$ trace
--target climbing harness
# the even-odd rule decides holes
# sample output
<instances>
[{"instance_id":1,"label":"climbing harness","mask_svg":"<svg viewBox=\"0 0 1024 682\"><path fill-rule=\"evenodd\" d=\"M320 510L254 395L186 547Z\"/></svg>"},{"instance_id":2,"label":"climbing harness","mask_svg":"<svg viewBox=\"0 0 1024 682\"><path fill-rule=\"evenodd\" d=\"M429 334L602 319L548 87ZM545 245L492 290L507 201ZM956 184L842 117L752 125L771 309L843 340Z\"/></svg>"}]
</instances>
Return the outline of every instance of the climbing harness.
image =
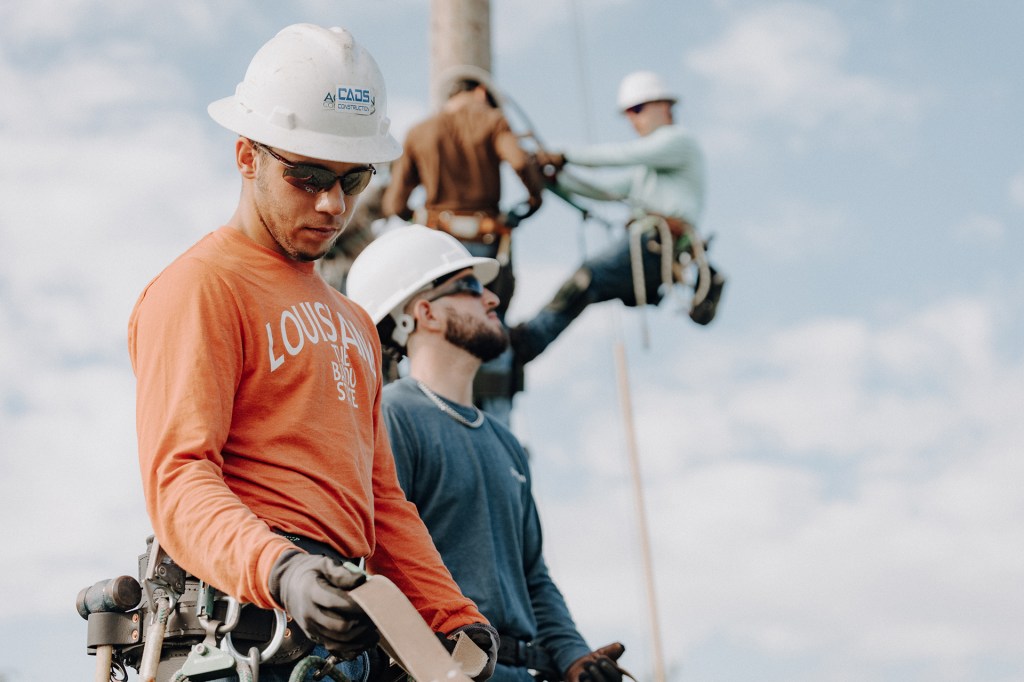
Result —
<instances>
[{"instance_id":1,"label":"climbing harness","mask_svg":"<svg viewBox=\"0 0 1024 682\"><path fill-rule=\"evenodd\" d=\"M696 282L692 285L694 292L690 305L691 312L706 299L710 290L712 276L706 253L704 241L700 239L692 225L686 221L648 213L644 217L629 223L634 284L638 306L646 303L642 259L640 252L640 237L650 230L657 230L659 242L651 247L661 251L661 280L663 287L670 290L674 283L688 284L686 272L687 265L694 264L697 270Z\"/></svg>"},{"instance_id":2,"label":"climbing harness","mask_svg":"<svg viewBox=\"0 0 1024 682\"><path fill-rule=\"evenodd\" d=\"M185 572L164 552L155 538L150 538L147 552L139 558L140 581L124 575L81 590L76 605L80 615L88 620L87 649L97 656L95 682L126 679L127 666L138 671L141 682L202 682L235 674L241 682L258 682L260 664L294 664L289 681L300 682L313 670L313 678L349 682L336 667L337 658L313 655L314 646L297 627L290 626L283 611L270 611L244 605ZM405 675L420 681L467 682L485 666L487 655L468 638L460 641L451 656L405 596L385 576L370 576L352 562L344 563L348 570L365 575L365 582L347 593L374 623L380 634L380 648L394 661L389 678L396 682Z\"/></svg>"},{"instance_id":3,"label":"climbing harness","mask_svg":"<svg viewBox=\"0 0 1024 682\"><path fill-rule=\"evenodd\" d=\"M631 270L636 304L639 310L644 314L647 301L645 276L643 263L642 244L643 235L655 227L659 232L661 245L671 244L671 234L665 220L655 216L648 216L629 224L629 238ZM672 249L662 247L661 252L661 281L667 292L672 292L673 275L672 270ZM642 341L644 348L649 348L650 344L648 327L645 315L642 319Z\"/></svg>"},{"instance_id":4,"label":"climbing harness","mask_svg":"<svg viewBox=\"0 0 1024 682\"><path fill-rule=\"evenodd\" d=\"M465 426L472 429L477 429L483 424L485 417L484 412L477 407L473 406L477 416L471 421L452 408L441 398L421 381L416 380L416 383L420 390L444 413Z\"/></svg>"}]
</instances>

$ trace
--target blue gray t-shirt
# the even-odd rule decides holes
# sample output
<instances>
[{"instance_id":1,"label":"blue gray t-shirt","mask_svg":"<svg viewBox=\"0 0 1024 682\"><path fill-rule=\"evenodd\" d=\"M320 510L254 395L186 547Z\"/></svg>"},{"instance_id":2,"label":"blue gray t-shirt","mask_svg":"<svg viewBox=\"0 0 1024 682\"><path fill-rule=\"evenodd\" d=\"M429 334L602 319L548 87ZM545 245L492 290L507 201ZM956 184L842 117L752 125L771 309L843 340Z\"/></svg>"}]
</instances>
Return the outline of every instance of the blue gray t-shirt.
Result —
<instances>
[{"instance_id":1,"label":"blue gray t-shirt","mask_svg":"<svg viewBox=\"0 0 1024 682\"><path fill-rule=\"evenodd\" d=\"M406 377L384 387L382 410L396 460L399 481L408 498L415 503L445 563L465 595L474 600L499 633L544 646L561 671L591 650L578 632L560 591L550 577L542 554L542 530L531 490L531 479L526 453L510 431L489 416L479 428L470 428L444 413L422 392L413 378ZM447 405L472 421L477 413L471 408L447 401ZM515 673L514 669L505 669L499 677Z\"/></svg>"}]
</instances>

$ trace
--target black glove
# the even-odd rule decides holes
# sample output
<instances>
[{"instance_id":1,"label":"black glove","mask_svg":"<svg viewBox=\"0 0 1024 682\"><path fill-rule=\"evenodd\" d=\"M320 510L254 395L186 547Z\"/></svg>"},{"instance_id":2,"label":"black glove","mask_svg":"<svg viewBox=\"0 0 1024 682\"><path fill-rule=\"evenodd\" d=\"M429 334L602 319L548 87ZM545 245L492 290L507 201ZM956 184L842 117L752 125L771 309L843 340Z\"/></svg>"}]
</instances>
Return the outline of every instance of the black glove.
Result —
<instances>
[{"instance_id":1,"label":"black glove","mask_svg":"<svg viewBox=\"0 0 1024 682\"><path fill-rule=\"evenodd\" d=\"M477 675L472 678L475 682L485 682L493 675L497 661L498 642L499 640L497 631L488 624L474 623L454 629L446 636L436 632L438 637L450 654L456 646L456 637L458 633L462 632L487 655L487 661L484 667Z\"/></svg>"},{"instance_id":2,"label":"black glove","mask_svg":"<svg viewBox=\"0 0 1024 682\"><path fill-rule=\"evenodd\" d=\"M541 168L551 167L555 173L564 167L566 160L563 154L558 152L551 152L544 150L539 150L536 154L537 161Z\"/></svg>"},{"instance_id":3,"label":"black glove","mask_svg":"<svg viewBox=\"0 0 1024 682\"><path fill-rule=\"evenodd\" d=\"M574 661L565 673L565 682L621 682L624 671L618 666L616 662L624 652L625 648L623 644L617 642L600 648Z\"/></svg>"},{"instance_id":4,"label":"black glove","mask_svg":"<svg viewBox=\"0 0 1024 682\"><path fill-rule=\"evenodd\" d=\"M522 202L514 206L501 216L501 220L507 228L515 228L525 219L531 216L540 206L541 201L535 200L531 196L530 200Z\"/></svg>"},{"instance_id":5,"label":"black glove","mask_svg":"<svg viewBox=\"0 0 1024 682\"><path fill-rule=\"evenodd\" d=\"M298 626L312 641L324 644L328 651L343 659L349 659L374 646L378 640L378 634L372 622L362 609L345 594L365 581L365 575L353 573L334 560L325 556L304 554L296 551L286 551L277 561L271 570L268 586L271 594Z\"/></svg>"}]
</instances>

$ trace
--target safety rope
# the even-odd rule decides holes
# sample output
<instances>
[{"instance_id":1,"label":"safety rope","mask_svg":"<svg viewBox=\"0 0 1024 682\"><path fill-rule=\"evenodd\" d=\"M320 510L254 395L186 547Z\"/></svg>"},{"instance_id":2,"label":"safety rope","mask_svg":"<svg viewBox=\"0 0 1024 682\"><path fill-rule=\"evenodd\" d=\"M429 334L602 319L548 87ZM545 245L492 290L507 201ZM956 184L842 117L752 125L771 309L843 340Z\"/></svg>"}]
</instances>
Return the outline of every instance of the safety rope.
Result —
<instances>
[{"instance_id":1,"label":"safety rope","mask_svg":"<svg viewBox=\"0 0 1024 682\"><path fill-rule=\"evenodd\" d=\"M630 256L635 297L638 306L642 307L647 304L645 277L642 253L642 238L645 233L654 228L658 229L661 246L661 284L670 288L674 284L672 236L668 223L663 217L649 215L632 222L629 227L630 247Z\"/></svg>"},{"instance_id":2,"label":"safety rope","mask_svg":"<svg viewBox=\"0 0 1024 682\"><path fill-rule=\"evenodd\" d=\"M648 215L629 224L629 239L631 270L635 299L638 308L643 309L647 302L646 289L646 277L644 271L642 237L651 230L657 228L661 247L661 281L667 296L674 292L674 256L672 244L673 240L670 228L666 220L662 216ZM645 317L642 321L643 344L645 348L649 348L649 335Z\"/></svg>"},{"instance_id":3,"label":"safety rope","mask_svg":"<svg viewBox=\"0 0 1024 682\"><path fill-rule=\"evenodd\" d=\"M308 673L315 670L322 671L320 679L328 678L337 682L351 682L342 672L332 665L328 666L324 670L327 660L319 656L309 655L302 659L293 669L289 678L289 682L302 682Z\"/></svg>"},{"instance_id":4,"label":"safety rope","mask_svg":"<svg viewBox=\"0 0 1024 682\"><path fill-rule=\"evenodd\" d=\"M703 241L689 223L684 223L684 231L690 243L694 260L698 268L698 276L693 299L692 306L695 307L704 301L710 289L711 283L710 266L707 259Z\"/></svg>"},{"instance_id":5,"label":"safety rope","mask_svg":"<svg viewBox=\"0 0 1024 682\"><path fill-rule=\"evenodd\" d=\"M645 576L645 584L648 597L648 612L651 628L651 639L653 659L653 682L665 682L666 678L661 645L661 635L653 575L653 561L649 543L649 530L646 517L643 487L639 470L639 456L629 384L627 360L620 328L615 345L616 365L627 447L631 469L637 513L637 523L641 544L641 552ZM574 28L576 32L577 56L581 89L586 94L586 80L584 76L586 60L582 45L581 14L578 9L576 0L570 0ZM670 270L673 251L671 241L662 238L662 253L668 252ZM635 260L632 260L634 273L634 287L636 287L636 274ZM588 95L583 100L585 106L591 102ZM646 318L643 329L647 345ZM591 132L587 115L587 133ZM594 109L586 107L588 114Z\"/></svg>"},{"instance_id":6,"label":"safety rope","mask_svg":"<svg viewBox=\"0 0 1024 682\"><path fill-rule=\"evenodd\" d=\"M238 682L255 682L258 678L258 664L254 666L254 665L238 660L240 661L236 661L236 673L239 679Z\"/></svg>"}]
</instances>

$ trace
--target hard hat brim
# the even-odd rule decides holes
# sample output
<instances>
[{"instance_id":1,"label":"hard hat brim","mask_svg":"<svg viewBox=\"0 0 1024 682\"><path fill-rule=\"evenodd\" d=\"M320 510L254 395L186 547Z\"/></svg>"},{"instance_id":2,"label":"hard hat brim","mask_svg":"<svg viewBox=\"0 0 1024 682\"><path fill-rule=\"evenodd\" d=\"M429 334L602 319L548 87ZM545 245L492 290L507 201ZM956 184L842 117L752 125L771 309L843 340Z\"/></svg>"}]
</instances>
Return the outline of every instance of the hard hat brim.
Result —
<instances>
[{"instance_id":1,"label":"hard hat brim","mask_svg":"<svg viewBox=\"0 0 1024 682\"><path fill-rule=\"evenodd\" d=\"M389 133L376 137L350 137L299 129L284 129L268 122L265 118L239 104L235 95L212 102L208 107L208 113L218 124L240 135L274 148L319 160L352 163L383 163L395 160L402 154L402 145Z\"/></svg>"},{"instance_id":2,"label":"hard hat brim","mask_svg":"<svg viewBox=\"0 0 1024 682\"><path fill-rule=\"evenodd\" d=\"M627 106L620 104L619 113L624 115L632 108L638 105L644 104L644 105L655 102L664 101L668 102L673 105L677 104L679 101L679 97L672 95L666 95L662 96L645 98L632 103Z\"/></svg>"},{"instance_id":3,"label":"hard hat brim","mask_svg":"<svg viewBox=\"0 0 1024 682\"><path fill-rule=\"evenodd\" d=\"M451 66L444 70L436 77L435 101L440 107L448 98L449 91L457 80L474 80L481 83L497 104L499 109L504 108L504 96L494 83L490 74L484 69L471 65L460 64Z\"/></svg>"},{"instance_id":4,"label":"hard hat brim","mask_svg":"<svg viewBox=\"0 0 1024 682\"><path fill-rule=\"evenodd\" d=\"M424 273L407 288L414 293L398 292L382 302L375 310L370 313L375 325L409 301L418 292L432 282L446 275L472 267L474 276L484 285L489 284L497 277L500 267L496 259L485 257L470 256L443 264Z\"/></svg>"}]
</instances>

